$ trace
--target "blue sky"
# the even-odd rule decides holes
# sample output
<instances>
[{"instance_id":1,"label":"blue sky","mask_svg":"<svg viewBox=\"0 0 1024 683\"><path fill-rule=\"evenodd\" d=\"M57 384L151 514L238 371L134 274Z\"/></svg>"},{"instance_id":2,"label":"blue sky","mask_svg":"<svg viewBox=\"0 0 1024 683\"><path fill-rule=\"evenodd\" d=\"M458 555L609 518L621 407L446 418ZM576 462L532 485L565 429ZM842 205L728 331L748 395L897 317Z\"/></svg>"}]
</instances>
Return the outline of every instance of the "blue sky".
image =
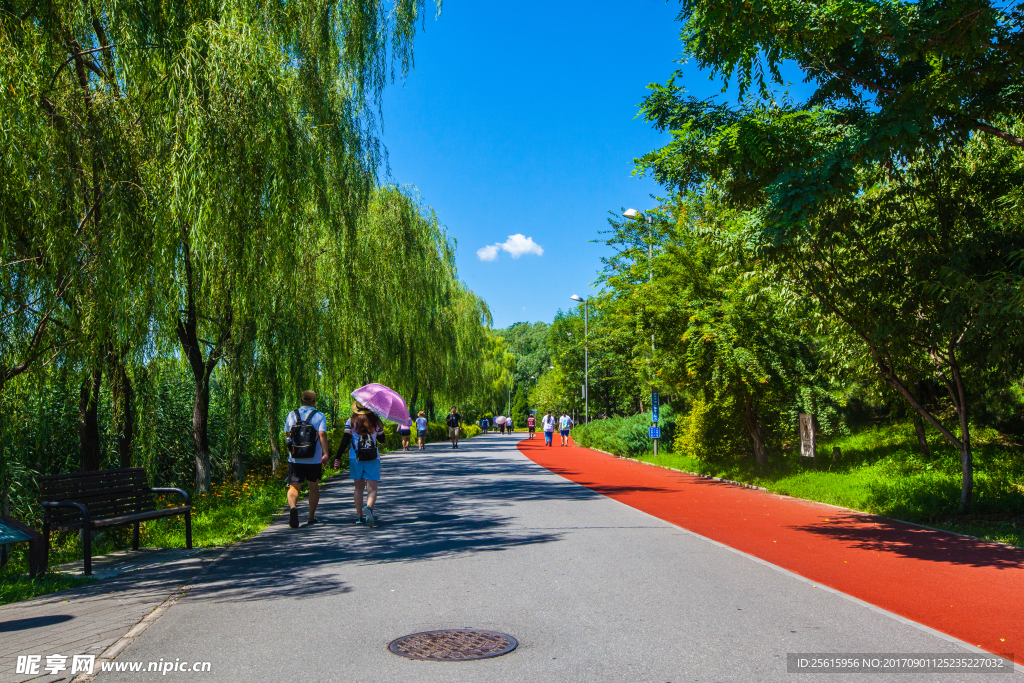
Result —
<instances>
[{"instance_id":1,"label":"blue sky","mask_svg":"<svg viewBox=\"0 0 1024 683\"><path fill-rule=\"evenodd\" d=\"M557 310L571 307L570 294L588 295L607 247L592 243L606 227L607 210L652 207L658 188L651 180L632 177L633 159L666 141L635 115L648 83L668 80L680 56L678 3L663 0L523 2L513 4L464 0L445 0L441 17L428 19L415 41L415 69L385 92L382 139L388 150L392 180L415 187L457 241L459 276L490 305L496 328L520 321L551 321ZM690 67L687 88L701 97L717 93L721 86ZM507 242L510 234L527 237Z\"/></svg>"}]
</instances>

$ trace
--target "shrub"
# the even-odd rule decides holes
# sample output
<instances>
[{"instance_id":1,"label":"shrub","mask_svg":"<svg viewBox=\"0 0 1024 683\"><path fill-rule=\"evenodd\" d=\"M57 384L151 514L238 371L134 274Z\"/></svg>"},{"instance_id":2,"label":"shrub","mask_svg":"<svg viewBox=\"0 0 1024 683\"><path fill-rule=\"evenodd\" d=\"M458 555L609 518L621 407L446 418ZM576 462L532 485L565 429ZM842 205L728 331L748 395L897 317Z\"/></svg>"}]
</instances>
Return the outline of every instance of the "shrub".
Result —
<instances>
[{"instance_id":1,"label":"shrub","mask_svg":"<svg viewBox=\"0 0 1024 683\"><path fill-rule=\"evenodd\" d=\"M648 413L624 417L615 417L592 421L588 424L575 427L572 432L573 439L581 446L590 447L626 457L636 457L653 451L653 443L649 437L650 417ZM662 405L660 417L661 435L659 449L668 452L672 451L676 422L676 415L670 405Z\"/></svg>"}]
</instances>

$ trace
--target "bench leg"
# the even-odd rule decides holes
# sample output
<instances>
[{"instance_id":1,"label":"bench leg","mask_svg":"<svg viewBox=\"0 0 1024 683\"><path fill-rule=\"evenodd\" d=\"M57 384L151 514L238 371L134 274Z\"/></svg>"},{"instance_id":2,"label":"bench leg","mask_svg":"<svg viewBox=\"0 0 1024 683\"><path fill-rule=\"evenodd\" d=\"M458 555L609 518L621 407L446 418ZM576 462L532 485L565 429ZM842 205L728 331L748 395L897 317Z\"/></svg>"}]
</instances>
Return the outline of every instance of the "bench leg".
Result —
<instances>
[{"instance_id":1,"label":"bench leg","mask_svg":"<svg viewBox=\"0 0 1024 683\"><path fill-rule=\"evenodd\" d=\"M84 566L84 576L91 576L92 572L91 563L91 528L85 527L82 534Z\"/></svg>"},{"instance_id":2,"label":"bench leg","mask_svg":"<svg viewBox=\"0 0 1024 683\"><path fill-rule=\"evenodd\" d=\"M133 525L132 546L133 551L139 549L139 541L140 523L136 521Z\"/></svg>"},{"instance_id":3,"label":"bench leg","mask_svg":"<svg viewBox=\"0 0 1024 683\"><path fill-rule=\"evenodd\" d=\"M191 519L191 515L190 511L185 514L185 525L186 545L186 549L192 549L192 540Z\"/></svg>"},{"instance_id":4,"label":"bench leg","mask_svg":"<svg viewBox=\"0 0 1024 683\"><path fill-rule=\"evenodd\" d=\"M34 578L41 576L42 572L40 566L40 551L42 544L42 538L35 538L29 541L29 577Z\"/></svg>"},{"instance_id":5,"label":"bench leg","mask_svg":"<svg viewBox=\"0 0 1024 683\"><path fill-rule=\"evenodd\" d=\"M49 524L44 522L42 529L42 536L39 549L39 562L40 576L46 572L48 568L48 563L50 539L50 531Z\"/></svg>"}]
</instances>

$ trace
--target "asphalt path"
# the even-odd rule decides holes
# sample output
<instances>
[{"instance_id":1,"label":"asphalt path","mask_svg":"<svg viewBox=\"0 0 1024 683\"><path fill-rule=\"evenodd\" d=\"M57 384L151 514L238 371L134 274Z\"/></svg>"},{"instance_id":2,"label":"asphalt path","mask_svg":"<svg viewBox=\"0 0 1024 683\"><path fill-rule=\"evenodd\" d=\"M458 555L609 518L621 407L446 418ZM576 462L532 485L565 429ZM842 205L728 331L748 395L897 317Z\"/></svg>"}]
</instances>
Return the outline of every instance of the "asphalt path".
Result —
<instances>
[{"instance_id":1,"label":"asphalt path","mask_svg":"<svg viewBox=\"0 0 1024 683\"><path fill-rule=\"evenodd\" d=\"M519 437L489 434L463 443L459 451L434 443L426 451L385 455L376 529L355 526L350 482L326 490L318 514L326 523L292 530L280 521L241 546L119 656L117 662L209 661L210 673L107 673L98 680L303 681L575 682L794 681L807 675L787 673L787 653L972 653L956 643L579 486L532 463L514 448ZM508 633L520 640L518 650L500 657L468 662L427 662L402 659L386 650L391 640L417 631L474 627ZM902 681L1019 681L1023 676L992 674L821 674L810 680Z\"/></svg>"}]
</instances>

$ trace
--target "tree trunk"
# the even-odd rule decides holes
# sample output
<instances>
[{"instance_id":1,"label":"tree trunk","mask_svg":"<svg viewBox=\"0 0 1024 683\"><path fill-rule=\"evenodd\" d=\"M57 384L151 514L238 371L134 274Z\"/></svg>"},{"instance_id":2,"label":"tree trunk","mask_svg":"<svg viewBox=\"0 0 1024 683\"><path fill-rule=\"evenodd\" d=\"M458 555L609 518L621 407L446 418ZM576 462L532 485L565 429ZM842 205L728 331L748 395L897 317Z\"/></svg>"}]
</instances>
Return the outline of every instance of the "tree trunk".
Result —
<instances>
[{"instance_id":1,"label":"tree trunk","mask_svg":"<svg viewBox=\"0 0 1024 683\"><path fill-rule=\"evenodd\" d=\"M208 432L209 400L209 376L195 376L195 391L192 426L192 432L196 465L196 493L205 493L209 491L212 477L210 458Z\"/></svg>"},{"instance_id":2,"label":"tree trunk","mask_svg":"<svg viewBox=\"0 0 1024 683\"><path fill-rule=\"evenodd\" d=\"M94 369L90 380L83 381L80 392L79 421L78 425L80 440L80 471L95 471L100 469L100 442L98 420L98 407L102 376L102 370Z\"/></svg>"},{"instance_id":3,"label":"tree trunk","mask_svg":"<svg viewBox=\"0 0 1024 683\"><path fill-rule=\"evenodd\" d=\"M280 462L280 453L277 441L277 427L275 423L275 416L273 411L268 411L267 418L267 423L271 454L272 472L276 474L277 468Z\"/></svg>"},{"instance_id":4,"label":"tree trunk","mask_svg":"<svg viewBox=\"0 0 1024 683\"><path fill-rule=\"evenodd\" d=\"M962 485L960 503L960 513L966 513L970 507L973 488L973 461L969 425L969 410L965 387L952 347L949 352L949 364L952 372L956 394L954 402L960 422L961 432L961 443L960 454L962 473Z\"/></svg>"},{"instance_id":5,"label":"tree trunk","mask_svg":"<svg viewBox=\"0 0 1024 683\"><path fill-rule=\"evenodd\" d=\"M236 482L242 482L245 477L244 455L242 451L241 436L241 379L238 375L237 370L233 368L231 385L231 407L229 435L229 446L231 450L231 466Z\"/></svg>"},{"instance_id":6,"label":"tree trunk","mask_svg":"<svg viewBox=\"0 0 1024 683\"><path fill-rule=\"evenodd\" d=\"M119 465L123 468L131 467L134 433L133 392L131 381L124 366L119 360L114 360L111 365L110 377L114 411L119 422L117 426L118 438Z\"/></svg>"},{"instance_id":7,"label":"tree trunk","mask_svg":"<svg viewBox=\"0 0 1024 683\"><path fill-rule=\"evenodd\" d=\"M881 375L889 385L898 391L917 413L935 427L960 453L962 472L962 487L960 501L960 513L968 511L973 489L973 463L970 445L970 437L968 421L968 408L965 389L959 366L955 357L955 348L952 342L947 350L949 357L943 358L932 352L933 360L945 383L961 425L961 435L959 439L938 420L931 412L927 410L907 387L897 378L893 362L876 347L871 347L871 351ZM952 382L946 377L942 368L942 362L948 367L953 376Z\"/></svg>"},{"instance_id":8,"label":"tree trunk","mask_svg":"<svg viewBox=\"0 0 1024 683\"><path fill-rule=\"evenodd\" d=\"M931 457L925 429L924 422L920 415L915 411L913 415L913 420L920 450L925 459L930 459Z\"/></svg>"},{"instance_id":9,"label":"tree trunk","mask_svg":"<svg viewBox=\"0 0 1024 683\"><path fill-rule=\"evenodd\" d=\"M760 420L753 399L748 393L743 396L744 416L744 420L753 442L753 449L756 460L759 467L766 467L768 463L768 454Z\"/></svg>"},{"instance_id":10,"label":"tree trunk","mask_svg":"<svg viewBox=\"0 0 1024 683\"><path fill-rule=\"evenodd\" d=\"M176 332L193 374L195 385L192 431L196 464L196 493L206 493L210 490L211 477L208 428L210 390L209 383L211 375L222 357L226 345L230 340L232 325L232 314L229 294L223 311L218 309L219 336L204 360L200 345L201 341L198 336L198 323L199 317L195 300L194 284L189 241L187 230L183 229L182 246L186 278L185 288L186 302L185 315L177 320Z\"/></svg>"}]
</instances>

